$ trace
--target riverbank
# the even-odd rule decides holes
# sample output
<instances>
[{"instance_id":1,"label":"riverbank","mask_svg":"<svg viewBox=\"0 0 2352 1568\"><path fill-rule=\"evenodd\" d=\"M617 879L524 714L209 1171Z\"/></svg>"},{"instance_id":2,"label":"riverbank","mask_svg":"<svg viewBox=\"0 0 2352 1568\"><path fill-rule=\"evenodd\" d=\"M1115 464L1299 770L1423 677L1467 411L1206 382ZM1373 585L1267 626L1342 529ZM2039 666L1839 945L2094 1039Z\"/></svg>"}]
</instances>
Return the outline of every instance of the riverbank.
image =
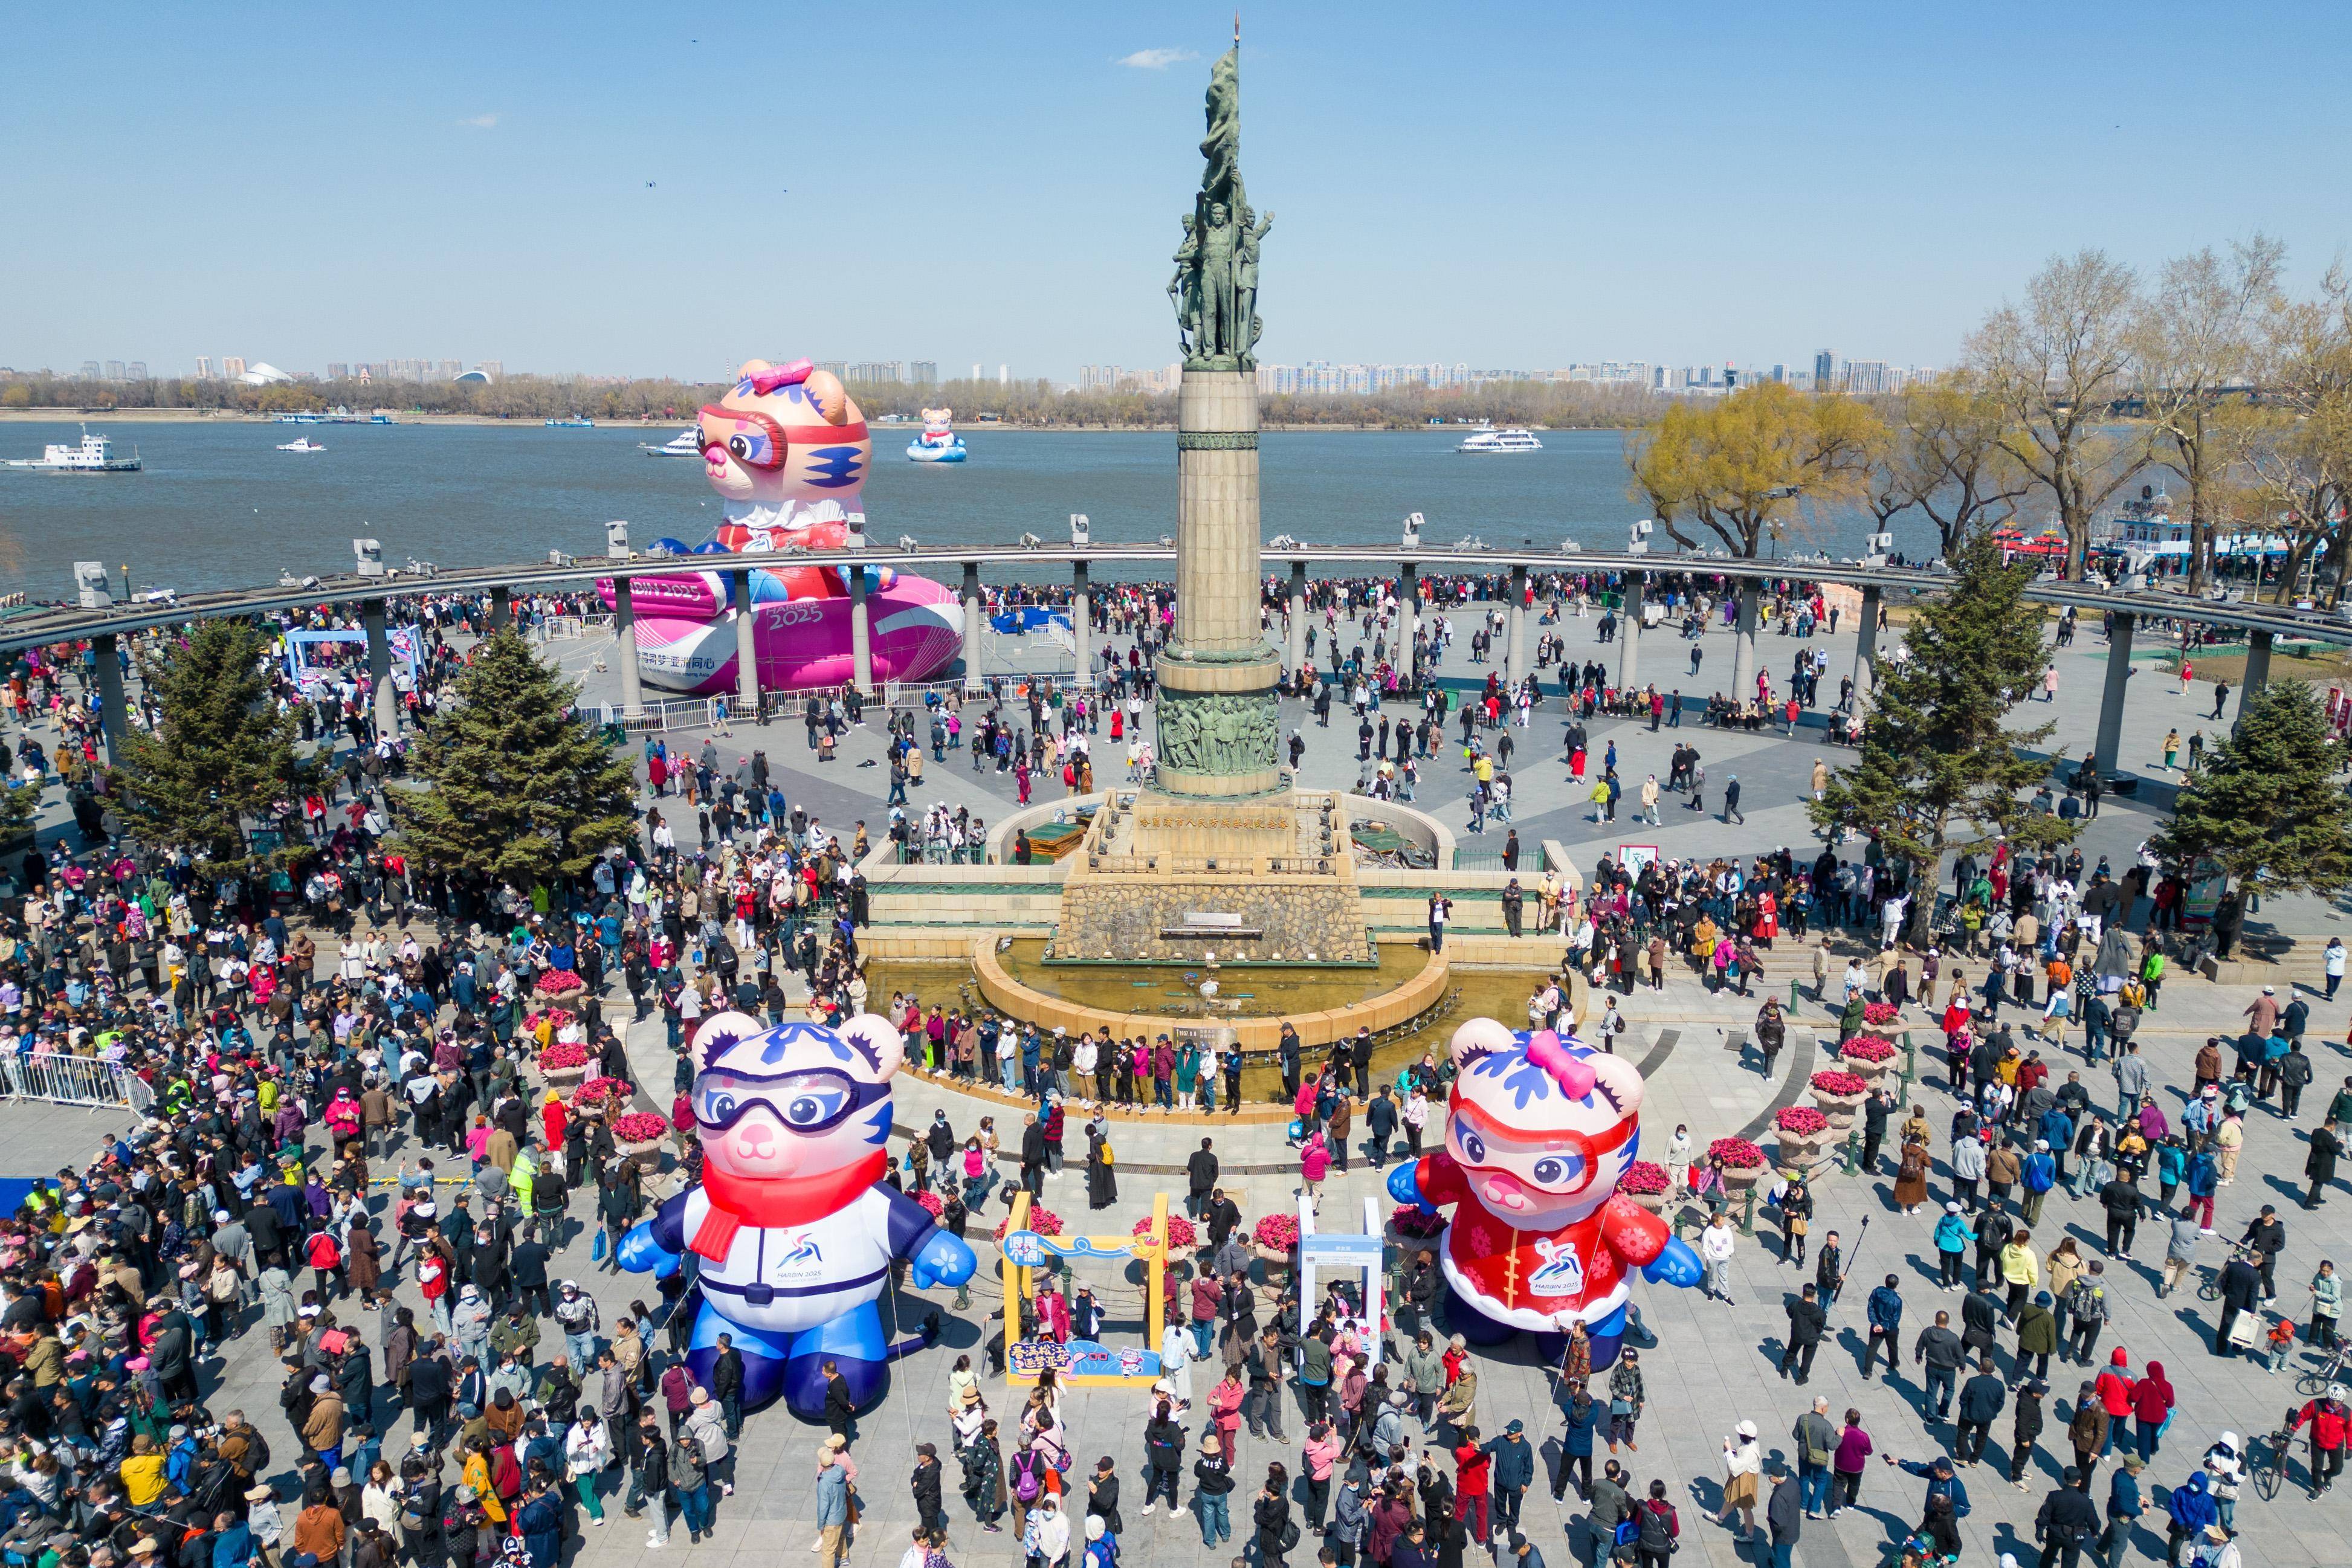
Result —
<instances>
[{"instance_id":1,"label":"riverbank","mask_svg":"<svg viewBox=\"0 0 2352 1568\"><path fill-rule=\"evenodd\" d=\"M132 407L92 410L51 407L0 410L0 423L218 424L274 425L278 415L194 409ZM957 428L963 433L1002 431L1032 434L1174 434L1173 423L1126 424L989 422L959 422ZM1267 423L1263 431L1287 434L1447 434L1471 427L1328 423ZM502 418L489 415L394 412L400 425L544 429L541 417ZM690 415L646 421L599 421L596 428L651 432L674 431L692 422ZM1541 433L1619 429L1615 426L1553 426L1538 424L1525 427ZM920 422L909 420L890 423L874 423L876 432L919 429Z\"/></svg>"}]
</instances>

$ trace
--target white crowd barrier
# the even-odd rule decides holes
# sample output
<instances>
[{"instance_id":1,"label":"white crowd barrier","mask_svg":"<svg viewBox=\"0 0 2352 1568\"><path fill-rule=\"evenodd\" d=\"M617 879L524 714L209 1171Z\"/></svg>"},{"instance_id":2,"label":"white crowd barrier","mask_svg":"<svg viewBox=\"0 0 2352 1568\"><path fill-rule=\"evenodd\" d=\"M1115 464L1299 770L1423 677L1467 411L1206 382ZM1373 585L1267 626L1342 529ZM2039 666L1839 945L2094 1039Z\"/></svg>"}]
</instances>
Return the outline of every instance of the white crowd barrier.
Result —
<instances>
[{"instance_id":1,"label":"white crowd barrier","mask_svg":"<svg viewBox=\"0 0 2352 1568\"><path fill-rule=\"evenodd\" d=\"M0 1097L36 1100L94 1108L122 1106L142 1114L152 1103L153 1091L125 1066L91 1058L71 1056L0 1053Z\"/></svg>"}]
</instances>

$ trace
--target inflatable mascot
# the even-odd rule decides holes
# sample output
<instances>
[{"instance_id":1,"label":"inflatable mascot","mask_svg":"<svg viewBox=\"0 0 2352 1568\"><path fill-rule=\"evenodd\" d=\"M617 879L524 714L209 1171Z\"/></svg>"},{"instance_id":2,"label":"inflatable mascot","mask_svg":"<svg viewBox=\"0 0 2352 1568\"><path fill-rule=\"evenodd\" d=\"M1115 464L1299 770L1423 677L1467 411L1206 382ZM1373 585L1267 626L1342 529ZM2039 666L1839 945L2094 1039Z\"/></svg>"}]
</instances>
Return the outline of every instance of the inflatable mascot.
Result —
<instances>
[{"instance_id":1,"label":"inflatable mascot","mask_svg":"<svg viewBox=\"0 0 2352 1568\"><path fill-rule=\"evenodd\" d=\"M738 614L753 614L753 643L762 690L806 690L845 684L854 677L850 583L845 569L785 563L777 555L843 549L863 540L862 485L871 461L872 441L862 414L837 378L803 360L780 368L753 359L719 403L699 409L698 429L709 482L723 499L724 519L712 538L691 549L674 539L654 540L651 550L687 556L751 554L769 558L751 573L751 605L734 604L733 579L724 569L635 579L633 595L641 670L653 685L698 695L737 690ZM872 676L877 682L929 680L954 662L961 651L962 610L953 592L937 582L877 567L853 568L866 579ZM599 585L608 608L615 597L609 579Z\"/></svg>"},{"instance_id":2,"label":"inflatable mascot","mask_svg":"<svg viewBox=\"0 0 2352 1568\"><path fill-rule=\"evenodd\" d=\"M1688 1287L1701 1278L1700 1260L1660 1218L1614 1190L1636 1155L1643 1081L1632 1064L1552 1032L1517 1033L1491 1019L1474 1019L1456 1030L1449 1048L1456 1073L1446 1109L1444 1147L1391 1173L1390 1195L1430 1212L1450 1204L1455 1210L1442 1240L1441 1263L1455 1306L1448 1323L1473 1343L1498 1343L1515 1330L1558 1334L1580 1319L1587 1326L1595 1369L1613 1362L1622 1339L1633 1269L1652 1281Z\"/></svg>"},{"instance_id":3,"label":"inflatable mascot","mask_svg":"<svg viewBox=\"0 0 2352 1568\"><path fill-rule=\"evenodd\" d=\"M974 1273L975 1255L964 1242L936 1228L926 1209L882 1181L893 1114L891 1080L902 1061L902 1036L882 1017L858 1014L836 1030L801 1022L769 1029L745 1014L721 1011L702 1021L692 1043L699 1064L690 1100L707 1156L703 1184L669 1199L622 1239L620 1267L672 1278L690 1251L698 1260L700 1299L686 1364L707 1385L723 1332L745 1358L744 1406L765 1405L782 1392L793 1413L813 1419L824 1409L824 1362L836 1363L859 1408L883 1392L888 1361L922 1346L929 1332L890 1343L878 1310L894 1259L908 1259L915 1285L961 1284Z\"/></svg>"}]
</instances>

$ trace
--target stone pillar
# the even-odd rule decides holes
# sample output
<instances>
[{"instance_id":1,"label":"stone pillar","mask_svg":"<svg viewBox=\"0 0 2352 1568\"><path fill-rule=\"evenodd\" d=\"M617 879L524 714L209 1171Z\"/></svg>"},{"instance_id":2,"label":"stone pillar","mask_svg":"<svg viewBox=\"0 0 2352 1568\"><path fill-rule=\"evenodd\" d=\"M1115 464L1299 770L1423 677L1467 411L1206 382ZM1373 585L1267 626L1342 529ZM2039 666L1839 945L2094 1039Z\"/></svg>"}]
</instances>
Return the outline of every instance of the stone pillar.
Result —
<instances>
[{"instance_id":1,"label":"stone pillar","mask_svg":"<svg viewBox=\"0 0 2352 1568\"><path fill-rule=\"evenodd\" d=\"M100 705L101 731L107 765L119 766L123 762L122 742L129 729L121 672L119 639L114 633L100 633L92 639Z\"/></svg>"},{"instance_id":2,"label":"stone pillar","mask_svg":"<svg viewBox=\"0 0 2352 1568\"><path fill-rule=\"evenodd\" d=\"M2101 774L2112 773L2116 766L2136 622L2136 615L2126 611L2112 614L2103 693L2094 747L2094 765Z\"/></svg>"},{"instance_id":3,"label":"stone pillar","mask_svg":"<svg viewBox=\"0 0 2352 1568\"><path fill-rule=\"evenodd\" d=\"M754 645L755 618L751 596L751 574L748 569L738 569L730 573L737 617L738 707L742 717L751 722L758 722L760 686Z\"/></svg>"},{"instance_id":4,"label":"stone pillar","mask_svg":"<svg viewBox=\"0 0 2352 1568\"><path fill-rule=\"evenodd\" d=\"M393 684L393 656L388 638L386 601L379 597L362 601L362 612L373 691L373 718L379 737L398 735L400 706Z\"/></svg>"},{"instance_id":5,"label":"stone pillar","mask_svg":"<svg viewBox=\"0 0 2352 1568\"><path fill-rule=\"evenodd\" d=\"M635 621L633 579L624 576L614 578L614 622L616 649L615 657L620 674L623 715L626 717L641 716L644 709L641 668Z\"/></svg>"},{"instance_id":6,"label":"stone pillar","mask_svg":"<svg viewBox=\"0 0 2352 1568\"><path fill-rule=\"evenodd\" d=\"M1176 618L1171 643L1156 662L1160 695L1155 719L1160 789L1183 798L1226 799L1270 793L1282 787L1279 713L1275 688L1281 675L1280 655L1265 640L1261 620L1258 413L1253 372L1186 367L1180 390Z\"/></svg>"},{"instance_id":7,"label":"stone pillar","mask_svg":"<svg viewBox=\"0 0 2352 1568\"><path fill-rule=\"evenodd\" d=\"M1303 689L1303 675L1306 664L1305 641L1307 625L1307 569L1303 559L1292 563L1287 594L1288 614L1286 663L1292 681Z\"/></svg>"},{"instance_id":8,"label":"stone pillar","mask_svg":"<svg viewBox=\"0 0 2352 1568\"><path fill-rule=\"evenodd\" d=\"M982 670L983 641L986 626L985 603L982 587L980 563L967 560L962 566L961 605L962 611L963 689L966 694L979 692L984 684Z\"/></svg>"},{"instance_id":9,"label":"stone pillar","mask_svg":"<svg viewBox=\"0 0 2352 1568\"><path fill-rule=\"evenodd\" d=\"M1637 570L1625 572L1620 625L1617 634L1621 646L1617 685L1622 692L1633 689L1638 685L1639 642L1643 625L1642 612L1646 584L1646 572Z\"/></svg>"},{"instance_id":10,"label":"stone pillar","mask_svg":"<svg viewBox=\"0 0 2352 1568\"><path fill-rule=\"evenodd\" d=\"M1405 561L1399 568L1397 632L1399 653L1395 661L1410 678L1414 669L1413 657L1418 624L1419 601L1418 564Z\"/></svg>"},{"instance_id":11,"label":"stone pillar","mask_svg":"<svg viewBox=\"0 0 2352 1568\"><path fill-rule=\"evenodd\" d=\"M490 595L489 624L493 631L509 626L512 621L511 603L511 590L501 584L493 588Z\"/></svg>"},{"instance_id":12,"label":"stone pillar","mask_svg":"<svg viewBox=\"0 0 2352 1568\"><path fill-rule=\"evenodd\" d=\"M1511 567L1508 576L1509 601L1507 624L1506 680L1514 695L1528 673L1531 664L1528 643L1528 620L1526 601L1528 572L1524 564Z\"/></svg>"},{"instance_id":13,"label":"stone pillar","mask_svg":"<svg viewBox=\"0 0 2352 1568\"><path fill-rule=\"evenodd\" d=\"M1753 580L1743 579L1738 581L1737 589L1738 612L1735 632L1734 664L1731 700L1737 704L1752 696L1755 673L1756 631L1759 610L1759 585Z\"/></svg>"},{"instance_id":14,"label":"stone pillar","mask_svg":"<svg viewBox=\"0 0 2352 1568\"><path fill-rule=\"evenodd\" d=\"M1072 563L1073 587L1070 619L1076 656L1076 684L1082 689L1089 689L1093 684L1090 641L1091 606L1089 567L1084 560Z\"/></svg>"},{"instance_id":15,"label":"stone pillar","mask_svg":"<svg viewBox=\"0 0 2352 1568\"><path fill-rule=\"evenodd\" d=\"M2236 716L2232 723L2233 734L2267 685L2273 643L2273 633L2266 631L2255 631L2251 633L2248 655L2240 688Z\"/></svg>"},{"instance_id":16,"label":"stone pillar","mask_svg":"<svg viewBox=\"0 0 2352 1568\"><path fill-rule=\"evenodd\" d=\"M1874 585L1864 589L1857 633L1857 646L1853 679L1857 712L1866 709L1874 684L1874 666L1878 622L1882 604L1880 590Z\"/></svg>"},{"instance_id":17,"label":"stone pillar","mask_svg":"<svg viewBox=\"0 0 2352 1568\"><path fill-rule=\"evenodd\" d=\"M843 570L849 590L854 685L860 693L872 693L874 686L867 576L864 567L853 565Z\"/></svg>"}]
</instances>

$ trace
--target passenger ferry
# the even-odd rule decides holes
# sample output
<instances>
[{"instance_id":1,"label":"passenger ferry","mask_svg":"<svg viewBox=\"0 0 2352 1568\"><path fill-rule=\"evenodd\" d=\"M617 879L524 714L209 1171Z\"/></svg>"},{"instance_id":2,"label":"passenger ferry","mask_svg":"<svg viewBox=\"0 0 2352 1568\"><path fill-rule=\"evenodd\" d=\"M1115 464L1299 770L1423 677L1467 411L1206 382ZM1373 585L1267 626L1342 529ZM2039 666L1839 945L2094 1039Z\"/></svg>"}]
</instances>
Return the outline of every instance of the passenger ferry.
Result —
<instances>
[{"instance_id":1,"label":"passenger ferry","mask_svg":"<svg viewBox=\"0 0 2352 1568\"><path fill-rule=\"evenodd\" d=\"M1528 453L1541 450L1541 443L1523 427L1501 430L1483 429L1465 439L1457 447L1458 452L1484 454Z\"/></svg>"},{"instance_id":2,"label":"passenger ferry","mask_svg":"<svg viewBox=\"0 0 2352 1568\"><path fill-rule=\"evenodd\" d=\"M110 473L141 471L142 464L134 446L134 455L125 459L112 455L110 438L102 434L91 435L84 426L79 444L60 443L46 444L43 456L37 459L8 459L7 467L62 473Z\"/></svg>"},{"instance_id":3,"label":"passenger ferry","mask_svg":"<svg viewBox=\"0 0 2352 1568\"><path fill-rule=\"evenodd\" d=\"M322 452L327 449L323 444L310 441L306 435L289 443L278 444L276 449L282 452L298 453L314 453Z\"/></svg>"},{"instance_id":4,"label":"passenger ferry","mask_svg":"<svg viewBox=\"0 0 2352 1568\"><path fill-rule=\"evenodd\" d=\"M2114 563L2128 573L2177 575L2187 572L2192 554L2191 526L2188 518L2172 517L2168 495L2144 485L2138 497L2124 502L2111 516L2094 520L2086 548L2087 559ZM2053 519L2032 535L2012 525L1996 528L1993 538L2008 559L2028 557L2053 563L2063 561L2068 550L2063 528ZM2269 534L2231 533L2216 535L2211 545L2215 559L2224 561L2278 559L2292 549L2288 538Z\"/></svg>"},{"instance_id":5,"label":"passenger ferry","mask_svg":"<svg viewBox=\"0 0 2352 1568\"><path fill-rule=\"evenodd\" d=\"M590 429L595 428L593 421L583 416L573 416L566 419L549 418L543 422L545 428L569 428Z\"/></svg>"},{"instance_id":6,"label":"passenger ferry","mask_svg":"<svg viewBox=\"0 0 2352 1568\"><path fill-rule=\"evenodd\" d=\"M699 459L703 455L698 427L690 427L680 432L666 444L638 443L639 449L652 456Z\"/></svg>"}]
</instances>

